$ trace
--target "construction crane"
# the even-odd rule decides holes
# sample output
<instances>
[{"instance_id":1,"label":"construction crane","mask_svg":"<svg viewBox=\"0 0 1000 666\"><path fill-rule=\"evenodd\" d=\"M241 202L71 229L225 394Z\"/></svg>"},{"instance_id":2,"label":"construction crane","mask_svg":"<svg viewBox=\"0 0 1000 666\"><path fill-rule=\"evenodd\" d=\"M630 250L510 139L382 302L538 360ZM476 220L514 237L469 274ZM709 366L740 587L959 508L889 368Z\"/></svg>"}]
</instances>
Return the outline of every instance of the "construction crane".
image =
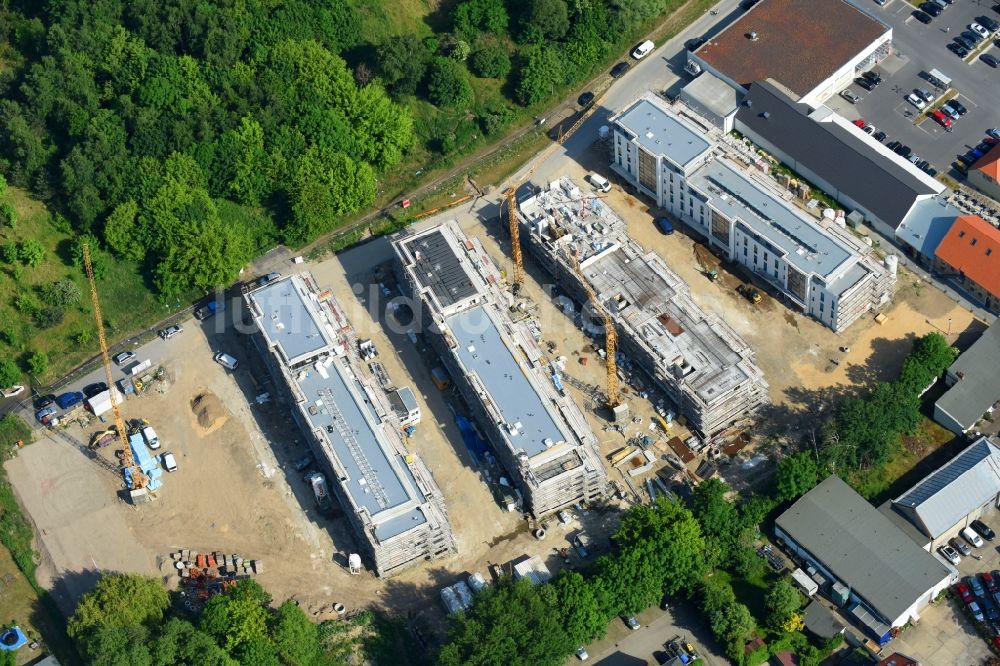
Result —
<instances>
[{"instance_id":1,"label":"construction crane","mask_svg":"<svg viewBox=\"0 0 1000 666\"><path fill-rule=\"evenodd\" d=\"M574 253L567 251L565 254L570 262L588 296L589 300L600 315L603 321L605 334L606 369L607 373L606 384L607 406L616 421L627 417L628 412L621 400L618 383L616 354L617 348L617 335L613 320L604 306L599 300L585 276Z\"/></svg>"},{"instance_id":2,"label":"construction crane","mask_svg":"<svg viewBox=\"0 0 1000 666\"><path fill-rule=\"evenodd\" d=\"M512 257L514 262L513 277L511 284L512 291L518 292L523 283L524 277L523 258L519 235L519 225L515 211L516 203L516 192L518 187L531 178L536 169L560 146L564 144L593 112L598 108L600 99L596 99L589 106L565 133L560 133L559 137L536 157L534 163L526 173L511 185L504 195L507 203L508 221L512 250Z\"/></svg>"},{"instance_id":3,"label":"construction crane","mask_svg":"<svg viewBox=\"0 0 1000 666\"><path fill-rule=\"evenodd\" d=\"M89 245L83 242L82 251L84 264L91 291L91 297L105 373L117 432L123 446L122 467L131 475L131 490L137 490L145 487L147 483L147 477L135 462L131 449L126 428L120 412L114 388L113 373L104 330L103 318L97 288L90 256Z\"/></svg>"}]
</instances>

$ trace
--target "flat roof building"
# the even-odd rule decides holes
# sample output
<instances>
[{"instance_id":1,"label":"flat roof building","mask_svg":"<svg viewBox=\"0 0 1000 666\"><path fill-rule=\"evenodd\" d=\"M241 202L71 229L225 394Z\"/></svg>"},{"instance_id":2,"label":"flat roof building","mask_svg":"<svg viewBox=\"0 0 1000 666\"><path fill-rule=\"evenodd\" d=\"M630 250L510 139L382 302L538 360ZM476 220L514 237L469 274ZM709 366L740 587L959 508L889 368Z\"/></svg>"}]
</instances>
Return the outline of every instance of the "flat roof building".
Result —
<instances>
[{"instance_id":1,"label":"flat roof building","mask_svg":"<svg viewBox=\"0 0 1000 666\"><path fill-rule=\"evenodd\" d=\"M520 202L518 213L525 230L520 237L544 267L578 302L588 301L584 279L616 323L619 346L657 382L688 420L688 427L708 438L743 422L768 401L767 384L748 344L723 321L701 309L692 299L687 285L653 252L647 252L628 236L625 224L602 200L586 196L569 178L563 177ZM574 262L579 264L579 274L573 267Z\"/></svg>"},{"instance_id":2,"label":"flat roof building","mask_svg":"<svg viewBox=\"0 0 1000 666\"><path fill-rule=\"evenodd\" d=\"M958 357L945 373L945 382L950 388L935 402L934 417L936 421L956 434L963 434L972 430L987 412L992 412L1000 397L1000 322L994 322L967 350Z\"/></svg>"},{"instance_id":3,"label":"flat roof building","mask_svg":"<svg viewBox=\"0 0 1000 666\"><path fill-rule=\"evenodd\" d=\"M605 495L607 481L596 438L579 408L560 386L526 321L511 317L498 270L477 239L466 238L455 222L447 222L421 230L403 232L392 239L401 286L412 297L425 331L506 469L512 475L529 511L538 516L582 500L592 501Z\"/></svg>"},{"instance_id":4,"label":"flat roof building","mask_svg":"<svg viewBox=\"0 0 1000 666\"><path fill-rule=\"evenodd\" d=\"M734 160L746 158L724 142L711 142L654 95L645 95L611 119L614 153L612 168L665 209L699 233L712 247L722 250L729 259L741 264L789 298L792 303L836 331L846 328L859 317L890 301L895 280L896 256L882 262L871 249L834 219L817 220L786 202L789 197L762 176Z\"/></svg>"},{"instance_id":5,"label":"flat roof building","mask_svg":"<svg viewBox=\"0 0 1000 666\"><path fill-rule=\"evenodd\" d=\"M309 274L283 277L246 293L245 301L254 319L269 368L294 405L293 413L312 449L332 478L332 487L380 575L394 573L427 559L443 557L457 552L441 492L421 460L404 445L397 419L387 397L357 357L357 340L345 314L328 291L320 292Z\"/></svg>"},{"instance_id":6,"label":"flat roof building","mask_svg":"<svg viewBox=\"0 0 1000 666\"><path fill-rule=\"evenodd\" d=\"M904 493L891 501L891 507L911 522L922 535L919 545L932 552L976 519L997 507L1000 496L1000 449L988 437L982 436L942 466L925 477Z\"/></svg>"},{"instance_id":7,"label":"flat roof building","mask_svg":"<svg viewBox=\"0 0 1000 666\"><path fill-rule=\"evenodd\" d=\"M866 501L837 476L830 476L799 499L775 521L775 533L797 556L802 557L827 577L848 587L850 591L850 614L876 638L885 642L889 628L900 627L919 618L920 611L957 578L957 573L915 543L887 517Z\"/></svg>"},{"instance_id":8,"label":"flat roof building","mask_svg":"<svg viewBox=\"0 0 1000 666\"><path fill-rule=\"evenodd\" d=\"M811 104L818 104L849 84L854 77L888 55L892 40L891 28L846 0L761 0L742 16L689 55L688 59L743 92L755 81L772 77L799 100Z\"/></svg>"}]
</instances>

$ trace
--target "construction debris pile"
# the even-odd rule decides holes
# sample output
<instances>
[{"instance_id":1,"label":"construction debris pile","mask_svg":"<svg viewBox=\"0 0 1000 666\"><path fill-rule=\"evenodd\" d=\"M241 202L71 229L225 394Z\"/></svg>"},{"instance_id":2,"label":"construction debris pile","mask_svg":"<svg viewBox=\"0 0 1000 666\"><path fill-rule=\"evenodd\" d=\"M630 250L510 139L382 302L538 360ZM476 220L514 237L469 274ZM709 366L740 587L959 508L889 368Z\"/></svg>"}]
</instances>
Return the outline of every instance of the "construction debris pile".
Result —
<instances>
[{"instance_id":1,"label":"construction debris pile","mask_svg":"<svg viewBox=\"0 0 1000 666\"><path fill-rule=\"evenodd\" d=\"M195 601L203 602L215 594L220 593L240 578L264 572L261 560L246 559L237 554L228 555L220 551L202 553L188 549L180 549L169 554L180 577L180 584Z\"/></svg>"}]
</instances>

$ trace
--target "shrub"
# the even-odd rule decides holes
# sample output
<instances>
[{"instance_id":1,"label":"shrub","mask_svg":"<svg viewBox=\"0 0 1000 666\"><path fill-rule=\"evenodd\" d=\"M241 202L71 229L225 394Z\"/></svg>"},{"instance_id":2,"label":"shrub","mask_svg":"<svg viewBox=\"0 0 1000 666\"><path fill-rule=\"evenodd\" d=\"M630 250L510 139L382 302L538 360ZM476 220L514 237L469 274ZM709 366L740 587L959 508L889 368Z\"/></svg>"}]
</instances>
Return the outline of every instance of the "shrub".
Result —
<instances>
[{"instance_id":1,"label":"shrub","mask_svg":"<svg viewBox=\"0 0 1000 666\"><path fill-rule=\"evenodd\" d=\"M429 101L438 106L455 107L467 107L473 102L473 90L466 76L464 67L455 61L439 57L434 60L430 67L427 87Z\"/></svg>"},{"instance_id":2,"label":"shrub","mask_svg":"<svg viewBox=\"0 0 1000 666\"><path fill-rule=\"evenodd\" d=\"M5 201L0 203L0 225L8 227L12 229L16 228L18 220L18 215L12 203Z\"/></svg>"},{"instance_id":3,"label":"shrub","mask_svg":"<svg viewBox=\"0 0 1000 666\"><path fill-rule=\"evenodd\" d=\"M79 286L72 279L64 278L46 286L43 292L44 299L48 304L64 307L76 304L81 300L81 292Z\"/></svg>"},{"instance_id":4,"label":"shrub","mask_svg":"<svg viewBox=\"0 0 1000 666\"><path fill-rule=\"evenodd\" d=\"M469 64L472 72L481 77L492 78L502 78L507 76L511 69L511 60L505 48L499 44L490 44L479 49L473 54Z\"/></svg>"},{"instance_id":5,"label":"shrub","mask_svg":"<svg viewBox=\"0 0 1000 666\"><path fill-rule=\"evenodd\" d=\"M36 298L31 292L19 292L14 299L14 307L20 312L26 315L33 316L39 312L41 307Z\"/></svg>"},{"instance_id":6,"label":"shrub","mask_svg":"<svg viewBox=\"0 0 1000 666\"><path fill-rule=\"evenodd\" d=\"M35 319L37 325L42 329L51 328L60 324L64 320L65 311L63 307L59 305L46 305L36 314Z\"/></svg>"},{"instance_id":7,"label":"shrub","mask_svg":"<svg viewBox=\"0 0 1000 666\"><path fill-rule=\"evenodd\" d=\"M1 244L0 245L0 257L7 263L13 263L17 261L19 256L18 253L18 248L16 242L12 240L8 240Z\"/></svg>"},{"instance_id":8,"label":"shrub","mask_svg":"<svg viewBox=\"0 0 1000 666\"><path fill-rule=\"evenodd\" d=\"M49 361L48 356L43 352L35 351L28 356L27 361L28 372L37 377L44 375L48 371Z\"/></svg>"},{"instance_id":9,"label":"shrub","mask_svg":"<svg viewBox=\"0 0 1000 666\"><path fill-rule=\"evenodd\" d=\"M37 239L30 238L21 242L18 247L18 259L25 265L32 267L36 267L41 264L45 257L45 249Z\"/></svg>"}]
</instances>

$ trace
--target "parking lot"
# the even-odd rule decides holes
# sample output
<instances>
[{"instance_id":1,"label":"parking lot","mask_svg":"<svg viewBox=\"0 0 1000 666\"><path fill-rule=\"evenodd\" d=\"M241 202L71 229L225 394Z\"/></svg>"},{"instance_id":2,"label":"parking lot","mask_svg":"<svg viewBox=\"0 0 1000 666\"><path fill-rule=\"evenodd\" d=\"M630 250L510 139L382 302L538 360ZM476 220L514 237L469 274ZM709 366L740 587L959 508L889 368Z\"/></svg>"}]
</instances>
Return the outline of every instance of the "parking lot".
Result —
<instances>
[{"instance_id":1,"label":"parking lot","mask_svg":"<svg viewBox=\"0 0 1000 666\"><path fill-rule=\"evenodd\" d=\"M893 28L894 52L874 69L883 76L883 82L870 93L854 82L848 88L862 99L855 105L837 95L826 103L851 121L860 118L888 134L883 142L900 141L941 173L946 173L959 154L964 154L984 140L986 128L1000 126L1000 88L998 72L978 58L983 51L1000 56L1000 48L993 44L982 46L964 60L948 50L947 45L981 15L1000 21L1000 14L992 8L992 1L959 0L925 26L913 17L914 6L902 0L891 0L885 7L878 7L873 1L867 9ZM927 112L953 96L968 110L948 131L928 116ZM905 96L919 87L941 96L921 112L906 100ZM950 90L935 88L927 77L927 72L936 69L951 79ZM995 41L995 37L982 43Z\"/></svg>"}]
</instances>

